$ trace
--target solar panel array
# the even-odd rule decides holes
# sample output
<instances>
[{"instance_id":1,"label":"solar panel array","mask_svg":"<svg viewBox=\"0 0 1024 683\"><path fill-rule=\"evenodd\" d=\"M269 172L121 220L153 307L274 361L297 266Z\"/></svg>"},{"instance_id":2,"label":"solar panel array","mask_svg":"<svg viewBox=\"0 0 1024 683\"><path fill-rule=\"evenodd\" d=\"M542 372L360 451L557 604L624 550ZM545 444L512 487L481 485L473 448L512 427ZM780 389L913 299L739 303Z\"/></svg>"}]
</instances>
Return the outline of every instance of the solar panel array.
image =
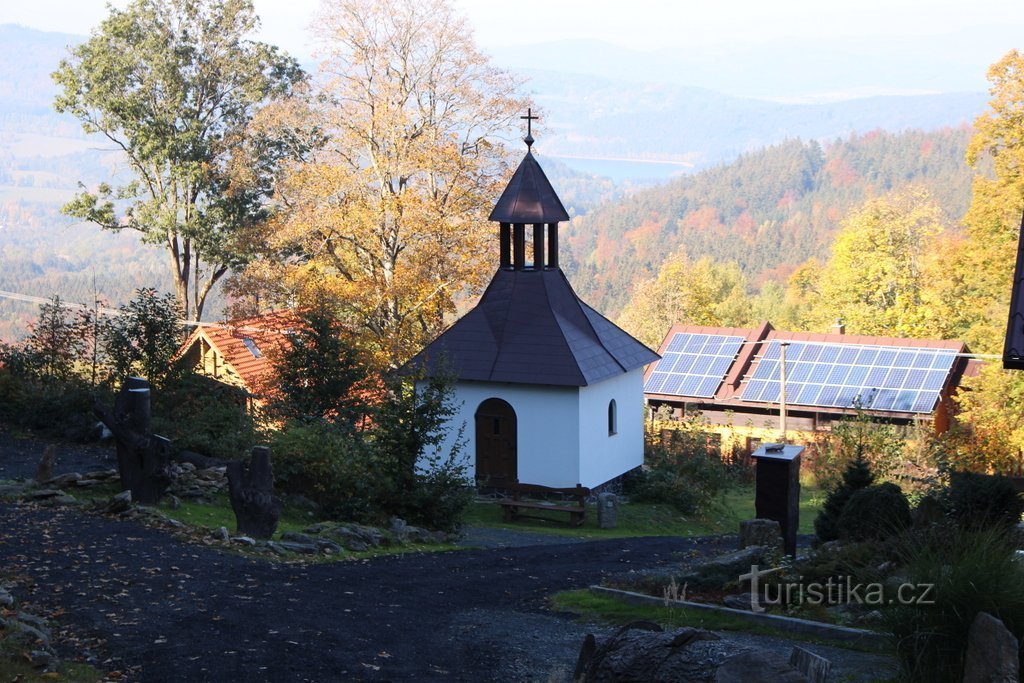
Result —
<instances>
[{"instance_id":1,"label":"solar panel array","mask_svg":"<svg viewBox=\"0 0 1024 683\"><path fill-rule=\"evenodd\" d=\"M786 403L799 405L846 408L858 405L864 409L901 412L925 413L933 411L956 357L956 350L940 349L805 342L790 342L786 352ZM775 403L779 402L781 389L780 346L777 341L771 341L743 392L742 400Z\"/></svg>"},{"instance_id":2,"label":"solar panel array","mask_svg":"<svg viewBox=\"0 0 1024 683\"><path fill-rule=\"evenodd\" d=\"M658 362L645 385L645 392L659 394L710 398L714 396L745 340L740 336L687 333L676 333Z\"/></svg>"}]
</instances>

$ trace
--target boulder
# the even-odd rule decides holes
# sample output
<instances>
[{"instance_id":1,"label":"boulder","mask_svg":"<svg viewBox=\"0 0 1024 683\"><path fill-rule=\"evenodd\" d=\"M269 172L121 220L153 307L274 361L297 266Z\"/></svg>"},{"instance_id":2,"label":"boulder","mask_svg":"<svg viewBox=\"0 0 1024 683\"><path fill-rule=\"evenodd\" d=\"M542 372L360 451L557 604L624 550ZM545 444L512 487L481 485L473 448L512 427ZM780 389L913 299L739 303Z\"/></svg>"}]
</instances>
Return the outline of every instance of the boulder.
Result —
<instances>
[{"instance_id":1,"label":"boulder","mask_svg":"<svg viewBox=\"0 0 1024 683\"><path fill-rule=\"evenodd\" d=\"M759 683L763 682L806 683L807 679L785 661L767 651L740 645L722 638L713 632L689 627L667 632L657 625L647 622L636 622L625 627L612 636L600 642L592 635L588 635L581 649L573 681L581 683L652 683L684 681L688 683Z\"/></svg>"},{"instance_id":2,"label":"boulder","mask_svg":"<svg viewBox=\"0 0 1024 683\"><path fill-rule=\"evenodd\" d=\"M54 475L54 468L56 456L56 446L51 444L45 450L37 466L37 470L35 476L35 481L41 484L52 479Z\"/></svg>"},{"instance_id":3,"label":"boulder","mask_svg":"<svg viewBox=\"0 0 1024 683\"><path fill-rule=\"evenodd\" d=\"M751 567L755 565L765 568L771 564L770 559L771 551L762 546L749 546L749 547L712 558L692 567L676 579L677 583L696 587L719 588L729 583L738 582L741 575L750 573Z\"/></svg>"},{"instance_id":4,"label":"boulder","mask_svg":"<svg viewBox=\"0 0 1024 683\"><path fill-rule=\"evenodd\" d=\"M1015 683L1019 680L1019 644L1016 638L1005 626L1002 621L985 612L979 612L972 623L968 634L964 670L963 683Z\"/></svg>"},{"instance_id":5,"label":"boulder","mask_svg":"<svg viewBox=\"0 0 1024 683\"><path fill-rule=\"evenodd\" d=\"M766 519L753 519L740 522L739 539L739 548L743 549L753 546L761 546L767 548L782 548L782 538L781 527L778 521Z\"/></svg>"},{"instance_id":6,"label":"boulder","mask_svg":"<svg viewBox=\"0 0 1024 683\"><path fill-rule=\"evenodd\" d=\"M281 539L284 541L288 541L305 544L316 544L316 539L306 534L288 531L281 534Z\"/></svg>"}]
</instances>

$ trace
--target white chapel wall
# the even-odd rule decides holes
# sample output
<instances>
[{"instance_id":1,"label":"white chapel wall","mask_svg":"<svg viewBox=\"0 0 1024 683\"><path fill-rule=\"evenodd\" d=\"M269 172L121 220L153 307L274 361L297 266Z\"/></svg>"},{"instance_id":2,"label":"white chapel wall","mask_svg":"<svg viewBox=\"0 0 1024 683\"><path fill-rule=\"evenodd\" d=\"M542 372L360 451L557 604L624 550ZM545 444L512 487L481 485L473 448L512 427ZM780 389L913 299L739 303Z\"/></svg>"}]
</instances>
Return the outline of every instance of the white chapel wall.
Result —
<instances>
[{"instance_id":1,"label":"white chapel wall","mask_svg":"<svg viewBox=\"0 0 1024 683\"><path fill-rule=\"evenodd\" d=\"M579 389L575 387L538 386L501 383L459 381L455 387L454 402L458 409L450 424L443 452L447 452L454 443L459 427L465 425L463 435L465 442L463 452L472 477L475 473L475 413L481 403L488 398L499 398L509 403L516 413L517 426L518 477L521 482L556 487L574 486L581 481L578 458L580 433L579 426Z\"/></svg>"},{"instance_id":2,"label":"white chapel wall","mask_svg":"<svg viewBox=\"0 0 1024 683\"><path fill-rule=\"evenodd\" d=\"M643 464L643 367L596 384L581 388L580 393L580 483L589 487L597 486ZM609 435L608 424L608 405L613 398L616 402L617 422L615 435Z\"/></svg>"}]
</instances>

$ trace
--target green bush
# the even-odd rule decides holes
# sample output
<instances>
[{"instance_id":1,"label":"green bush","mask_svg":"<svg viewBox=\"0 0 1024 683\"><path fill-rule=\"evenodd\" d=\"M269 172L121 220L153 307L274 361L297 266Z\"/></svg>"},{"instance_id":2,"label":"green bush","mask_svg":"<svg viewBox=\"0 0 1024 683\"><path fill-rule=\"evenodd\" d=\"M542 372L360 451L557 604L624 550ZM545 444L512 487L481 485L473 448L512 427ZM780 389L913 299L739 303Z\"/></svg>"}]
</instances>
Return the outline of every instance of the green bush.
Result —
<instances>
[{"instance_id":1,"label":"green bush","mask_svg":"<svg viewBox=\"0 0 1024 683\"><path fill-rule=\"evenodd\" d=\"M381 475L371 449L357 436L339 431L324 422L306 422L297 420L288 423L272 436L271 451L276 485L285 491L305 495L320 505L325 516L348 521L379 522L383 516L378 505L388 484Z\"/></svg>"},{"instance_id":2,"label":"green bush","mask_svg":"<svg viewBox=\"0 0 1024 683\"><path fill-rule=\"evenodd\" d=\"M1024 508L1021 498L1012 484L1005 477L962 472L951 474L949 488L945 495L947 508L950 514L960 525L970 528L981 528L991 526L1014 527L1020 520Z\"/></svg>"},{"instance_id":3,"label":"green bush","mask_svg":"<svg viewBox=\"0 0 1024 683\"><path fill-rule=\"evenodd\" d=\"M898 560L907 583L914 585L914 593L920 600L910 604L890 603L884 614L887 625L896 638L897 653L906 681L957 682L961 681L969 627L978 612L986 612L1000 619L1019 640L1024 634L1024 568L1015 555L1016 545L1009 530L997 527L969 529L954 525L944 525L921 533L907 533Z\"/></svg>"},{"instance_id":4,"label":"green bush","mask_svg":"<svg viewBox=\"0 0 1024 683\"><path fill-rule=\"evenodd\" d=\"M839 519L847 502L855 492L871 485L874 481L874 476L867 461L859 455L847 463L840 482L829 491L822 509L814 523L815 531L819 541L824 542L838 539L840 535L839 526Z\"/></svg>"},{"instance_id":5,"label":"green bush","mask_svg":"<svg viewBox=\"0 0 1024 683\"><path fill-rule=\"evenodd\" d=\"M403 512L404 518L415 525L451 532L457 531L461 526L465 512L475 496L468 473L468 464L458 448L444 456L438 452L427 458L418 469L414 486Z\"/></svg>"},{"instance_id":6,"label":"green bush","mask_svg":"<svg viewBox=\"0 0 1024 683\"><path fill-rule=\"evenodd\" d=\"M707 454L706 441L693 441L684 438L648 444L645 454L646 467L631 474L625 481L626 492L634 501L666 504L671 505L685 515L705 514L713 510L721 499L721 495L736 483L726 467L717 457Z\"/></svg>"},{"instance_id":7,"label":"green bush","mask_svg":"<svg viewBox=\"0 0 1024 683\"><path fill-rule=\"evenodd\" d=\"M883 539L901 532L910 525L911 519L909 503L899 486L891 483L884 483L854 491L843 508L837 524L840 537L845 540L862 541Z\"/></svg>"},{"instance_id":8,"label":"green bush","mask_svg":"<svg viewBox=\"0 0 1024 683\"><path fill-rule=\"evenodd\" d=\"M99 392L82 380L70 379L66 381L18 376L5 369L0 369L0 420L10 424L45 433L64 440L86 442L94 434L98 419L93 412L94 400Z\"/></svg>"},{"instance_id":9,"label":"green bush","mask_svg":"<svg viewBox=\"0 0 1024 683\"><path fill-rule=\"evenodd\" d=\"M152 431L171 439L174 451L189 450L208 456L226 459L236 459L247 454L254 445L263 439L252 416L247 412L245 392L196 374L187 373L181 376L167 375L164 386L152 389Z\"/></svg>"}]
</instances>

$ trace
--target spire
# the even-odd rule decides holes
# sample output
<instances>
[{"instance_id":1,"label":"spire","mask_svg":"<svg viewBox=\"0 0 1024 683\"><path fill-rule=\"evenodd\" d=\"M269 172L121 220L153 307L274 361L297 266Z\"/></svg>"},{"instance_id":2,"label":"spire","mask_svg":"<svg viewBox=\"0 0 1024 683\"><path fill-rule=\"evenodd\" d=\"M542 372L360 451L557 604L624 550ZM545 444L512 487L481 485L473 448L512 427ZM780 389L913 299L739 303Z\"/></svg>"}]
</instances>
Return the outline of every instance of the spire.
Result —
<instances>
[{"instance_id":1,"label":"spire","mask_svg":"<svg viewBox=\"0 0 1024 683\"><path fill-rule=\"evenodd\" d=\"M528 115L519 118L526 119L528 130L524 141L528 147L527 152L490 214L489 220L500 222L501 268L515 270L537 270L558 268L558 244L557 223L569 220L569 216L553 187L532 153L532 121L538 119L528 108ZM533 257L530 263L526 262L526 225L532 225L533 235ZM545 226L547 226L547 253L545 259Z\"/></svg>"}]
</instances>

